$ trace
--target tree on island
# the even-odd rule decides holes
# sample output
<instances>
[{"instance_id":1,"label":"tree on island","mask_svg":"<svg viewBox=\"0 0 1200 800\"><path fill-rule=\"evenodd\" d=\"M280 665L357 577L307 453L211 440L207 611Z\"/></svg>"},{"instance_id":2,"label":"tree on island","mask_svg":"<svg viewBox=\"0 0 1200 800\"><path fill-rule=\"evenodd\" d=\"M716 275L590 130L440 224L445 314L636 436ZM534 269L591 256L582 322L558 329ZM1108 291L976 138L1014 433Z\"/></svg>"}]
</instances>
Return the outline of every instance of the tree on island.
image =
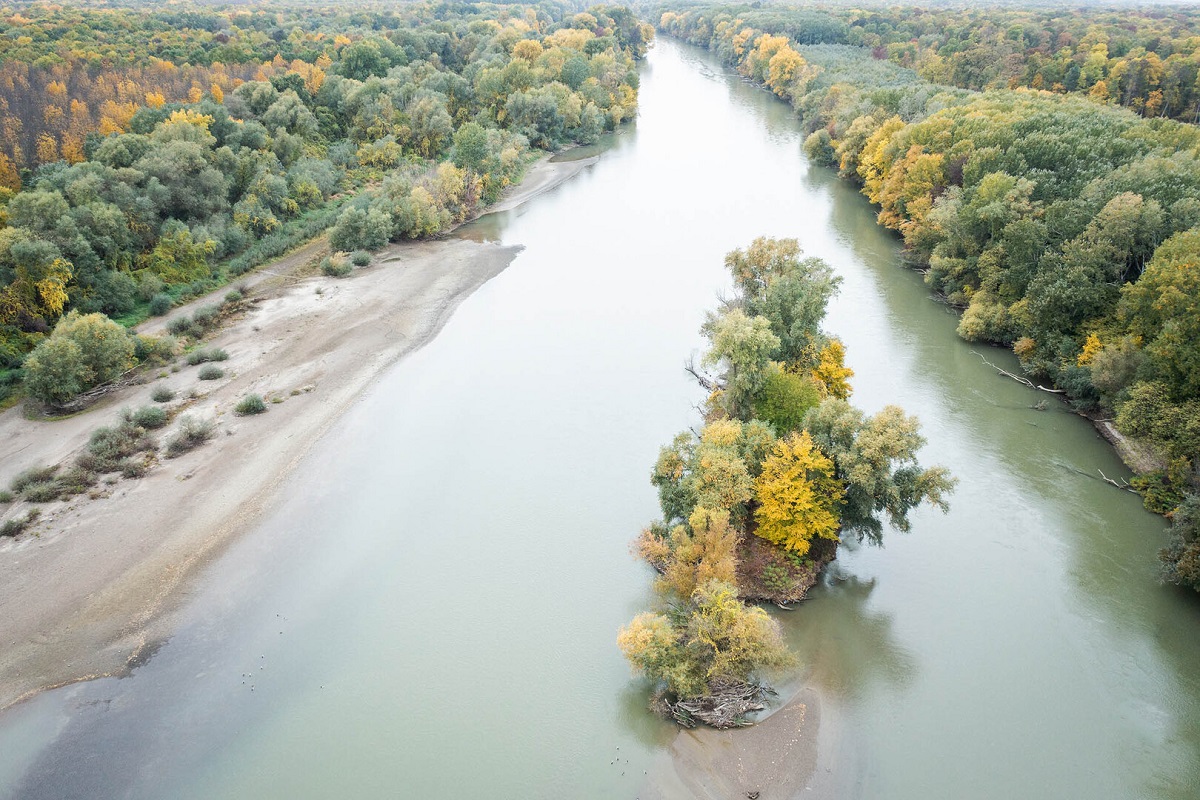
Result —
<instances>
[{"instance_id":1,"label":"tree on island","mask_svg":"<svg viewBox=\"0 0 1200 800\"><path fill-rule=\"evenodd\" d=\"M882 540L884 513L894 529L909 530L908 512L924 501L944 510L954 481L943 467L921 468L915 454L924 443L917 420L892 405L870 418L849 404L851 370L845 366L843 345L819 329L828 302L841 282L820 259L804 258L796 240L759 239L726 257L738 292L707 318L702 329L710 344L700 363L712 373L692 372L709 391L705 424L698 432L684 432L661 451L650 478L658 490L664 519L644 530L634 551L661 573L655 587L663 597L663 611L642 613L619 635L618 643L636 671L656 682L655 705L685 726L700 722L719 727L747 724L746 715L761 708L769 691L759 681L794 661L783 647L779 624L744 600L787 602L801 599L836 553L837 542L848 533L877 544Z\"/></svg>"}]
</instances>

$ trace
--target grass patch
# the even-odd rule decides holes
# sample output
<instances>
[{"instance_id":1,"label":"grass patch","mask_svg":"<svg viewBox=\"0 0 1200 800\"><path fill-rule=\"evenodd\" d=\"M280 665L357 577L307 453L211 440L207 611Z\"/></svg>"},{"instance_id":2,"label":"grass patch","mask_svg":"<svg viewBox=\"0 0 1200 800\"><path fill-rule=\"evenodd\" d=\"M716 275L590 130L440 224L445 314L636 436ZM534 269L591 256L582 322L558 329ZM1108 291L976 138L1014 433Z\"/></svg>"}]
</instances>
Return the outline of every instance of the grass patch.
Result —
<instances>
[{"instance_id":1,"label":"grass patch","mask_svg":"<svg viewBox=\"0 0 1200 800\"><path fill-rule=\"evenodd\" d=\"M190 415L185 415L181 420L177 433L168 440L166 452L168 457L176 457L197 447L215 436L215 426L213 422L199 419Z\"/></svg>"},{"instance_id":2,"label":"grass patch","mask_svg":"<svg viewBox=\"0 0 1200 800\"><path fill-rule=\"evenodd\" d=\"M34 503L46 503L54 501L60 498L63 493L62 489L56 480L51 480L33 483L26 486L22 494L23 497L26 501Z\"/></svg>"},{"instance_id":3,"label":"grass patch","mask_svg":"<svg viewBox=\"0 0 1200 800\"><path fill-rule=\"evenodd\" d=\"M251 415L265 413L266 407L263 397L257 394L250 394L243 398L235 407L235 412L239 415Z\"/></svg>"},{"instance_id":4,"label":"grass patch","mask_svg":"<svg viewBox=\"0 0 1200 800\"><path fill-rule=\"evenodd\" d=\"M229 355L224 349L218 348L199 348L189 353L186 360L188 364L194 366L202 363L224 361L228 359Z\"/></svg>"},{"instance_id":5,"label":"grass patch","mask_svg":"<svg viewBox=\"0 0 1200 800\"><path fill-rule=\"evenodd\" d=\"M347 277L351 272L353 267L349 259L343 253L336 253L323 259L320 264L320 268L323 274L330 277Z\"/></svg>"},{"instance_id":6,"label":"grass patch","mask_svg":"<svg viewBox=\"0 0 1200 800\"><path fill-rule=\"evenodd\" d=\"M148 434L145 428L133 422L130 414L126 411L126 417L117 427L102 427L93 431L86 449L77 459L78 466L91 472L102 474L125 471L130 458L140 453L154 452L157 448L157 441Z\"/></svg>"},{"instance_id":7,"label":"grass patch","mask_svg":"<svg viewBox=\"0 0 1200 800\"><path fill-rule=\"evenodd\" d=\"M0 537L15 537L21 533L40 516L40 510L36 509L30 509L24 516L7 520L0 526Z\"/></svg>"},{"instance_id":8,"label":"grass patch","mask_svg":"<svg viewBox=\"0 0 1200 800\"><path fill-rule=\"evenodd\" d=\"M225 374L222 369L212 364L207 364L199 370L198 377L201 380L216 380L222 378Z\"/></svg>"},{"instance_id":9,"label":"grass patch","mask_svg":"<svg viewBox=\"0 0 1200 800\"><path fill-rule=\"evenodd\" d=\"M148 430L154 430L164 427L169 421L168 414L162 408L154 406L145 406L133 411L126 410L123 417L132 424Z\"/></svg>"},{"instance_id":10,"label":"grass patch","mask_svg":"<svg viewBox=\"0 0 1200 800\"><path fill-rule=\"evenodd\" d=\"M10 484L10 490L17 495L23 495L28 487L53 480L58 470L58 465L30 468L17 475Z\"/></svg>"}]
</instances>

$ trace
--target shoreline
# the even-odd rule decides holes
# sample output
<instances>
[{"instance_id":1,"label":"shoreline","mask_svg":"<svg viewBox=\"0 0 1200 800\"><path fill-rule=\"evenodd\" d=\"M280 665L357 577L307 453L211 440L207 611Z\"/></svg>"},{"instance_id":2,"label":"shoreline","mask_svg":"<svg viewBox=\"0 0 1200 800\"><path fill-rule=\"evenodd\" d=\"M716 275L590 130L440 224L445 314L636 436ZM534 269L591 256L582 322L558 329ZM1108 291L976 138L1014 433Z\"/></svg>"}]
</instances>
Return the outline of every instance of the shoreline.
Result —
<instances>
[{"instance_id":1,"label":"shoreline","mask_svg":"<svg viewBox=\"0 0 1200 800\"><path fill-rule=\"evenodd\" d=\"M0 641L0 711L46 690L85 680L123 674L172 630L171 614L185 598L192 580L269 507L279 487L308 451L385 370L435 337L464 299L510 264L522 247L480 243L457 237L389 245L347 280L303 274L327 246L324 235L245 276L253 288L246 310L203 343L229 351L224 379L198 382L194 365L157 379L147 370L148 382L115 390L86 411L52 422L26 419L20 405L0 413L0 487L27 467L66 462L83 448L92 430L115 422L122 408L149 405L151 389L166 384L182 398L167 405L216 422L217 437L177 459L161 459L144 477L97 485L102 494L38 505L43 514L31 530L14 539L0 539ZM525 180L483 215L511 210L573 177L596 160L554 163L545 155L528 170ZM268 398L266 415L235 417L232 407L249 392ZM226 287L140 327L143 333L161 330L168 320L221 297ZM0 519L18 517L33 504L13 502Z\"/></svg>"}]
</instances>

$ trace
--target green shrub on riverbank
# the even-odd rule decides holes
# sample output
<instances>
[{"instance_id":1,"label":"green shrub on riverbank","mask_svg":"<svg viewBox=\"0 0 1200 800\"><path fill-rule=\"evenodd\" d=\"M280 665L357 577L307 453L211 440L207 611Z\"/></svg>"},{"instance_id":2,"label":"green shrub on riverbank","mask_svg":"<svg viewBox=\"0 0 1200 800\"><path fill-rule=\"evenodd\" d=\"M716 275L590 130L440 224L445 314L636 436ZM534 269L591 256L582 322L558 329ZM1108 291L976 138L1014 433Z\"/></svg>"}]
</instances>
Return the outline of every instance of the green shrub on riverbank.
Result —
<instances>
[{"instance_id":1,"label":"green shrub on riverbank","mask_svg":"<svg viewBox=\"0 0 1200 800\"><path fill-rule=\"evenodd\" d=\"M250 394L243 398L235 407L235 412L239 415L254 415L263 413L267 410L266 405L261 395L255 394Z\"/></svg>"},{"instance_id":2,"label":"green shrub on riverbank","mask_svg":"<svg viewBox=\"0 0 1200 800\"><path fill-rule=\"evenodd\" d=\"M39 518L41 512L37 509L30 509L25 515L7 520L2 524L0 524L0 537L14 537L25 531L29 526Z\"/></svg>"},{"instance_id":3,"label":"green shrub on riverbank","mask_svg":"<svg viewBox=\"0 0 1200 800\"><path fill-rule=\"evenodd\" d=\"M215 434L215 425L210 421L200 419L190 415L186 415L181 418L177 432L167 440L166 451L167 458L173 458L183 454L199 446L212 438Z\"/></svg>"}]
</instances>

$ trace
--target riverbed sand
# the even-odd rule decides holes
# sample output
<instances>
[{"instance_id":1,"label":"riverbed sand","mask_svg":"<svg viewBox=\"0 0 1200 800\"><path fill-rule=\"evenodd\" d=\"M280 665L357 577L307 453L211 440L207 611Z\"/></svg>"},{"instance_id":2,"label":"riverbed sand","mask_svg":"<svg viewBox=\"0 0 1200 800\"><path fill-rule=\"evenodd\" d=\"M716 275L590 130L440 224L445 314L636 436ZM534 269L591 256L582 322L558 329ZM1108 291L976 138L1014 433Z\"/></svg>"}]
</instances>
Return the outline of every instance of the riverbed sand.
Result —
<instances>
[{"instance_id":1,"label":"riverbed sand","mask_svg":"<svg viewBox=\"0 0 1200 800\"><path fill-rule=\"evenodd\" d=\"M377 254L373 264L342 280L313 275L311 265L329 249L321 238L246 277L251 289L245 311L205 344L227 350L224 379L199 382L196 367L177 359L179 370L112 393L86 412L56 422L29 420L20 406L0 414L0 488L25 468L70 462L95 428L116 423L122 408L150 405L153 388L168 385L180 398L165 406L215 422L217 435L211 442L176 459L161 459L143 478L98 485L99 495L43 505L38 523L16 539L0 539L0 709L44 689L88 678L123 673L148 645L170 633L170 616L199 570L262 513L296 464L385 368L432 339L466 297L509 265L521 248L453 239L397 245ZM543 158L500 204L500 210L511 209L571 177L595 160L556 163ZM267 398L268 413L240 418L234 414L236 402L251 392ZM0 521L25 514L26 503L0 506ZM142 327L145 333L161 330L163 319ZM219 300L223 291L192 305Z\"/></svg>"},{"instance_id":2,"label":"riverbed sand","mask_svg":"<svg viewBox=\"0 0 1200 800\"><path fill-rule=\"evenodd\" d=\"M831 749L830 741L821 739L821 697L813 688L804 688L768 717L752 727L720 731L709 728L681 730L669 747L669 760L664 759L639 796L656 800L725 800L754 797L760 800L790 800L801 797L817 800L835 797L827 791L818 768L822 748Z\"/></svg>"}]
</instances>

